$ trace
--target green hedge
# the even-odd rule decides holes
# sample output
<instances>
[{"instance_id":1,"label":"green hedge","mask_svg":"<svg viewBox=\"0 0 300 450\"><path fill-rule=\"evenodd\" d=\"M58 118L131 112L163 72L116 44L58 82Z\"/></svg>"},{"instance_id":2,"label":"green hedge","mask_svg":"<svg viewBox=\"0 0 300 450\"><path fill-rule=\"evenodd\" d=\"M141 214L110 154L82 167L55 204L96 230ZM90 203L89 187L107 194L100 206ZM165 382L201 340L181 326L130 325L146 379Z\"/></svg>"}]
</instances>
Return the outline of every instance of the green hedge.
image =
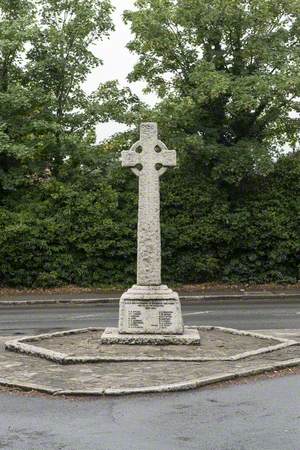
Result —
<instances>
[{"instance_id":1,"label":"green hedge","mask_svg":"<svg viewBox=\"0 0 300 450\"><path fill-rule=\"evenodd\" d=\"M256 176L246 180L242 186L222 185L212 181L200 171L191 174L185 167L170 172L161 179L161 203L163 262L163 279L169 282L197 282L210 281L241 282L295 282L299 280L300 252L300 155L288 156L280 159L274 166L274 171L266 177ZM0 279L3 286L56 286L70 284L85 285L129 285L135 280L137 201L137 179L129 172L116 168L111 175L83 177L71 182L48 180L20 194L4 199L0 212Z\"/></svg>"}]
</instances>

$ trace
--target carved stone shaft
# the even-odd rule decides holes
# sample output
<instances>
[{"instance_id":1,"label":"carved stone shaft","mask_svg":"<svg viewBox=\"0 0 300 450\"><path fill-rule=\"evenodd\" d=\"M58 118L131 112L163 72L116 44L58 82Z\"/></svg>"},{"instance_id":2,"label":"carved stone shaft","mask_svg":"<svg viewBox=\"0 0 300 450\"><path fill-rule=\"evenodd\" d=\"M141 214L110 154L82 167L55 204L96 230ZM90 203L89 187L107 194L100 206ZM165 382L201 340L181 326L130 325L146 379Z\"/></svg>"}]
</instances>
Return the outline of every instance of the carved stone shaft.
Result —
<instances>
[{"instance_id":1,"label":"carved stone shaft","mask_svg":"<svg viewBox=\"0 0 300 450\"><path fill-rule=\"evenodd\" d=\"M130 167L139 178L139 202L138 219L137 284L146 286L155 285L157 286L161 284L161 247L160 224L160 199L159 178L165 171L168 167L172 167L176 165L176 152L167 150L166 146L162 142L158 140L157 131L157 124L153 123L142 123L140 131L140 140L128 151L122 152L122 165L126 167Z\"/></svg>"},{"instance_id":2,"label":"carved stone shaft","mask_svg":"<svg viewBox=\"0 0 300 450\"><path fill-rule=\"evenodd\" d=\"M157 136L150 133L148 129L144 127L141 131L141 143L145 153L153 156L142 163L143 167L139 179L139 197L138 220L137 275L137 285L161 285L161 246L160 223L160 203L159 180L159 174L155 167L155 159L156 153L154 149L157 143Z\"/></svg>"}]
</instances>

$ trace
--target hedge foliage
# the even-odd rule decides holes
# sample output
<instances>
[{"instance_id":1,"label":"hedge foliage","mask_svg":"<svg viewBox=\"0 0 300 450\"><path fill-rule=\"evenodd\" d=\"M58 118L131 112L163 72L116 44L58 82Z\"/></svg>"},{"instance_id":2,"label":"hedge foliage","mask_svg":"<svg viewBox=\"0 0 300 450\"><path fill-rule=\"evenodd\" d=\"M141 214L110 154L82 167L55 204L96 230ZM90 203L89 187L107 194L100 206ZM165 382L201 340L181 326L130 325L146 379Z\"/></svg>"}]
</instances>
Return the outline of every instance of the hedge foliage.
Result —
<instances>
[{"instance_id":1,"label":"hedge foliage","mask_svg":"<svg viewBox=\"0 0 300 450\"><path fill-rule=\"evenodd\" d=\"M299 2L292 0L282 2L230 0L139 0L134 11L125 11L124 18L133 33L128 49L136 53L138 60L129 77L129 81L144 81L147 91L157 94L158 101L154 108L146 105L126 87L120 88L116 80L110 80L89 93L83 87L92 69L101 67L101 58L94 54L98 41L105 42L113 27L111 0L80 1L76 0L0 0L0 286L117 285L129 285L135 281L137 206L137 180L131 172L120 167L119 154L138 139L136 128L140 122L153 121L158 123L162 141L177 151L179 165L161 178L161 203L163 280L176 283L212 281L239 282L295 282L299 280L300 236L300 202L299 117L300 108L299 59ZM96 144L96 125L112 120L131 126L131 131L119 134L100 144Z\"/></svg>"},{"instance_id":2,"label":"hedge foliage","mask_svg":"<svg viewBox=\"0 0 300 450\"><path fill-rule=\"evenodd\" d=\"M221 280L225 282L295 282L299 279L300 259L300 159L298 154L282 157L274 166L274 171L267 176L252 178L242 192L233 192L231 187L217 185L196 170L193 174L187 166L171 171L161 179L162 217L163 279L169 282L199 282ZM20 197L12 199L0 208L0 273L2 285L46 287L70 284L86 285L128 285L135 280L137 204L137 181L131 172L119 168L119 163L114 163L114 168L110 173L87 176L83 175L68 183L50 179L29 190Z\"/></svg>"}]
</instances>

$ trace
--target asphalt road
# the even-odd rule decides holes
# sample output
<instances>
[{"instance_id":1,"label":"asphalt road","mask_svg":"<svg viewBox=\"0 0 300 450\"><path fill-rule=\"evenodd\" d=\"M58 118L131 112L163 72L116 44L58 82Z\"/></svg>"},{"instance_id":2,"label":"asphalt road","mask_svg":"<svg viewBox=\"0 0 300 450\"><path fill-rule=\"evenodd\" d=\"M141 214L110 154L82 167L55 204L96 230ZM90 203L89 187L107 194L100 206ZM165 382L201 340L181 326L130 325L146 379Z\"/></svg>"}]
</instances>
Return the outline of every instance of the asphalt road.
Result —
<instances>
[{"instance_id":1,"label":"asphalt road","mask_svg":"<svg viewBox=\"0 0 300 450\"><path fill-rule=\"evenodd\" d=\"M215 325L243 329L300 329L300 299L288 300L267 300L227 300L223 301L217 300L212 300L190 304L183 304L182 308L185 325ZM51 330L55 331L92 326L117 326L118 312L118 305L40 305L38 306L0 306L0 335L13 335L34 334Z\"/></svg>"},{"instance_id":2,"label":"asphalt road","mask_svg":"<svg viewBox=\"0 0 300 450\"><path fill-rule=\"evenodd\" d=\"M300 376L292 375L286 377L227 387L161 395L112 398L100 398L93 400L78 400L50 399L43 397L28 397L11 394L0 394L0 448L10 450L117 450L282 450L300 450Z\"/></svg>"},{"instance_id":3,"label":"asphalt road","mask_svg":"<svg viewBox=\"0 0 300 450\"><path fill-rule=\"evenodd\" d=\"M65 399L0 392L0 449L13 450L116 450L288 450L300 450L300 375L287 376L287 377L216 388L158 395L88 399ZM277 300L209 301L183 305L184 323L194 325L220 325L242 329L300 329L300 300ZM42 332L91 326L117 326L118 305L41 305L36 307L28 306L0 306L0 335L32 334Z\"/></svg>"}]
</instances>

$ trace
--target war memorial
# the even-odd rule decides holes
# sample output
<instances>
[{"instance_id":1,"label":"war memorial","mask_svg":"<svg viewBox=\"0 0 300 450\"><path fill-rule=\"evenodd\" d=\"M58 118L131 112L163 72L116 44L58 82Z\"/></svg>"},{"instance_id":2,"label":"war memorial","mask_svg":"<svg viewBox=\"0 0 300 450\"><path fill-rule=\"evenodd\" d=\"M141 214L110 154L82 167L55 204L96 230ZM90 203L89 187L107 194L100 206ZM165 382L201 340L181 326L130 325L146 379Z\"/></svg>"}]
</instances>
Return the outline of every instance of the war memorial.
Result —
<instances>
[{"instance_id":1,"label":"war memorial","mask_svg":"<svg viewBox=\"0 0 300 450\"><path fill-rule=\"evenodd\" d=\"M299 342L283 337L209 325L198 327L184 326L179 295L169 287L162 284L160 218L160 178L168 169L176 166L176 152L168 149L158 138L157 123L143 123L140 127L140 140L133 145L130 150L122 152L121 161L125 171L129 169L138 177L139 190L137 259L137 282L120 297L118 327L76 329L11 339L0 338L0 385L60 395L117 395L142 392L158 392L190 389L209 384L297 365L300 361Z\"/></svg>"}]
</instances>

